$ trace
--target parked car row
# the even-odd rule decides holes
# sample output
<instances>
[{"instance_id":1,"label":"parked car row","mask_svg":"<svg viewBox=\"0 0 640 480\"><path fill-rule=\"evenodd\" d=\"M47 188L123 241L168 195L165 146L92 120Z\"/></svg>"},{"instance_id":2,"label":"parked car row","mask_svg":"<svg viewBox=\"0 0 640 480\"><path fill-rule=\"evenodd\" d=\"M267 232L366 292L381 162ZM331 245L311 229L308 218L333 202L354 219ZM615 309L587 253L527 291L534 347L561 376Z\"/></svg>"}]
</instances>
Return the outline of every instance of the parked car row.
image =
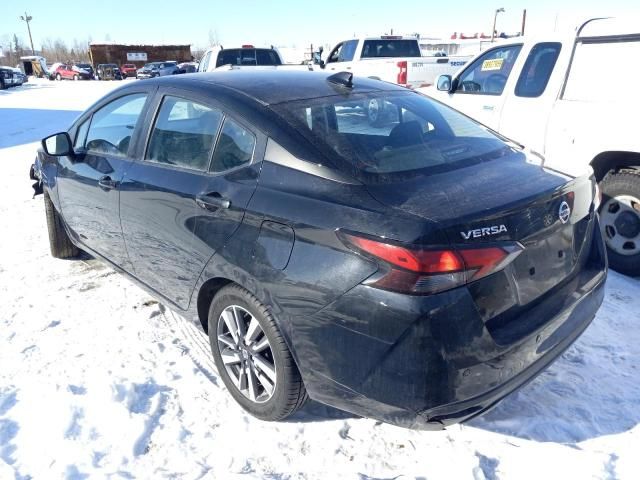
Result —
<instances>
[{"instance_id":1,"label":"parked car row","mask_svg":"<svg viewBox=\"0 0 640 480\"><path fill-rule=\"evenodd\" d=\"M12 87L21 85L27 82L28 80L27 76L23 72L17 68L2 66L0 66L0 90L3 90Z\"/></svg>"},{"instance_id":2,"label":"parked car row","mask_svg":"<svg viewBox=\"0 0 640 480\"><path fill-rule=\"evenodd\" d=\"M175 74L189 73L193 73L197 71L197 64L189 62L179 64L175 61L167 61L163 62L149 62L139 69L133 64L123 64L120 66L114 63L98 64L94 70L93 66L88 63L65 64L59 63L52 64L49 68L49 79L52 80L121 80L131 77L142 79Z\"/></svg>"}]
</instances>

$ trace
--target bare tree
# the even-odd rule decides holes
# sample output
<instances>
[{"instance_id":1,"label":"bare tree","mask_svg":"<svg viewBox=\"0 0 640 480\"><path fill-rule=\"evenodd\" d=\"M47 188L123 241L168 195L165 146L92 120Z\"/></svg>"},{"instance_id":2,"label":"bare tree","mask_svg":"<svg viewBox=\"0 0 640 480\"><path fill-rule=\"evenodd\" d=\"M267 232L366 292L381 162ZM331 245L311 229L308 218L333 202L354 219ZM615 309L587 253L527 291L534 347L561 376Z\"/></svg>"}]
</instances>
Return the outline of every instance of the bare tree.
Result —
<instances>
[{"instance_id":1,"label":"bare tree","mask_svg":"<svg viewBox=\"0 0 640 480\"><path fill-rule=\"evenodd\" d=\"M216 28L212 29L214 30L210 29L208 33L209 46L216 46L220 45L220 39Z\"/></svg>"}]
</instances>

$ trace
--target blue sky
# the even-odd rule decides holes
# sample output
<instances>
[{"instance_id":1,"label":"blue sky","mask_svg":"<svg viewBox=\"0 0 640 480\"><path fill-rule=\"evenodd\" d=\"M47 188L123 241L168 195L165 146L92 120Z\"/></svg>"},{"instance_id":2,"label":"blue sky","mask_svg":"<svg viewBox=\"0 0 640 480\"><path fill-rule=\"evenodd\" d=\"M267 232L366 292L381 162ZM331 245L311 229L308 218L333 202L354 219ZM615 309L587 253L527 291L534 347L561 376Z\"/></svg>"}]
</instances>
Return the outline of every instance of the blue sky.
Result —
<instances>
[{"instance_id":1,"label":"blue sky","mask_svg":"<svg viewBox=\"0 0 640 480\"><path fill-rule=\"evenodd\" d=\"M0 20L0 45L5 45L15 32L25 45L29 41L25 23L17 18L27 10L34 18L31 24L35 49L39 48L43 40L61 38L70 45L74 39L85 41L90 38L95 42L107 40L120 43L181 43L203 46L209 45L210 31L227 47L251 42L256 45L301 46L330 43L357 35L371 35L385 33L394 27L394 32L410 33L415 32L450 35L454 31L490 33L494 9L501 7L507 9L499 18L497 31L518 32L523 8L528 10L528 30L551 28L556 20L587 15L609 15L635 11L640 16L640 2L636 0L554 0L494 0L490 2L467 0L430 2L423 0L348 2L344 0L306 1L283 0L270 2L265 0L222 1L218 0L182 0L171 3L148 0L114 0L81 2L66 0L31 0L23 1L2 1Z\"/></svg>"}]
</instances>

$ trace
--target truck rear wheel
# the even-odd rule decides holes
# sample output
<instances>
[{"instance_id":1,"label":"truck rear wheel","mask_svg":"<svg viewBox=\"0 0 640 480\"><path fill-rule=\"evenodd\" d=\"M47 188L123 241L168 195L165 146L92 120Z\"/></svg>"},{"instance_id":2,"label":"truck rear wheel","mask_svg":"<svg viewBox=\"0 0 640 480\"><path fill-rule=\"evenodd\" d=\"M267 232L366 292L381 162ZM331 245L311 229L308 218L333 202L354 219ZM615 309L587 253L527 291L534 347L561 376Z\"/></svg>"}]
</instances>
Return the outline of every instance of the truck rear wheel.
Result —
<instances>
[{"instance_id":1,"label":"truck rear wheel","mask_svg":"<svg viewBox=\"0 0 640 480\"><path fill-rule=\"evenodd\" d=\"M621 273L633 276L640 276L640 173L628 171L607 175L600 184L603 196L602 204L600 208L600 220L602 232L606 243L609 262L611 268Z\"/></svg>"}]
</instances>

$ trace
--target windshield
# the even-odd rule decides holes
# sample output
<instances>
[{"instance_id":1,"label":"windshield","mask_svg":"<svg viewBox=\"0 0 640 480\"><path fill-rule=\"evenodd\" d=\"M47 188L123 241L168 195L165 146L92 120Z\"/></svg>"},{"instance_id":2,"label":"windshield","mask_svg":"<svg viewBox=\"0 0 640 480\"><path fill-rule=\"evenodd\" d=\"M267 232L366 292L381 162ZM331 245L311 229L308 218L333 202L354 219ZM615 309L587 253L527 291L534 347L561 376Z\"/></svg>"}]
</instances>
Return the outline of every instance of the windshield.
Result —
<instances>
[{"instance_id":1,"label":"windshield","mask_svg":"<svg viewBox=\"0 0 640 480\"><path fill-rule=\"evenodd\" d=\"M281 65L281 62L276 52L270 49L261 49L246 48L242 49L231 49L221 50L218 55L216 63L216 67L227 65L262 66L270 66Z\"/></svg>"},{"instance_id":2,"label":"windshield","mask_svg":"<svg viewBox=\"0 0 640 480\"><path fill-rule=\"evenodd\" d=\"M365 40L364 43L361 58L392 57L421 57L419 45L417 40L388 40L382 39L380 40Z\"/></svg>"},{"instance_id":3,"label":"windshield","mask_svg":"<svg viewBox=\"0 0 640 480\"><path fill-rule=\"evenodd\" d=\"M366 183L379 183L417 175L435 173L463 168L475 163L492 160L512 153L513 149L484 127L456 111L422 95L410 92L374 93L354 95L347 99L341 95L283 103L272 107L282 118L303 135L338 168L346 171Z\"/></svg>"},{"instance_id":4,"label":"windshield","mask_svg":"<svg viewBox=\"0 0 640 480\"><path fill-rule=\"evenodd\" d=\"M160 64L161 63L157 63L153 62L154 63L148 63L144 65L144 68L150 68L148 69L154 68L158 68Z\"/></svg>"}]
</instances>

